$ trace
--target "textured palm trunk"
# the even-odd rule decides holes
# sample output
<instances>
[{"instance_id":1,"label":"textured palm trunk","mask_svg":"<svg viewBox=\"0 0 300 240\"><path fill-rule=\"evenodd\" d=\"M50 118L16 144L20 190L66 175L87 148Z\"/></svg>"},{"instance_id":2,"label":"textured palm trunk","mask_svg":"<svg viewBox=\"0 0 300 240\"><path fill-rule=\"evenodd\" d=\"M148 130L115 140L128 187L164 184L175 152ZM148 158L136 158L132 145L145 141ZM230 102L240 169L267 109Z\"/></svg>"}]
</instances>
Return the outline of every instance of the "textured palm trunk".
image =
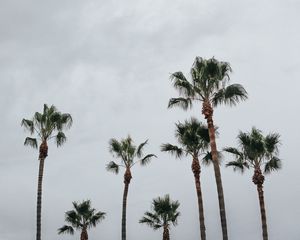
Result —
<instances>
[{"instance_id":1,"label":"textured palm trunk","mask_svg":"<svg viewBox=\"0 0 300 240\"><path fill-rule=\"evenodd\" d=\"M47 156L48 150L47 142L45 141L43 141L39 148L39 170L38 179L37 198L37 211L36 236L36 240L41 240L41 218L42 200L42 188L43 176L44 166L44 162Z\"/></svg>"},{"instance_id":2,"label":"textured palm trunk","mask_svg":"<svg viewBox=\"0 0 300 240\"><path fill-rule=\"evenodd\" d=\"M124 187L123 198L122 215L122 240L126 240L126 214L127 198L129 186L130 182L132 177L131 172L129 168L127 168L124 175Z\"/></svg>"},{"instance_id":3,"label":"textured palm trunk","mask_svg":"<svg viewBox=\"0 0 300 240\"><path fill-rule=\"evenodd\" d=\"M264 181L264 177L259 167L257 167L256 169L255 167L254 174L252 180L255 185L257 186L257 190L259 199L260 208L261 216L262 228L262 232L263 240L268 240L267 221L266 217L266 213L264 199L263 185Z\"/></svg>"},{"instance_id":4,"label":"textured palm trunk","mask_svg":"<svg viewBox=\"0 0 300 240\"><path fill-rule=\"evenodd\" d=\"M169 230L167 225L164 225L163 230L163 240L170 240Z\"/></svg>"},{"instance_id":5,"label":"textured palm trunk","mask_svg":"<svg viewBox=\"0 0 300 240\"><path fill-rule=\"evenodd\" d=\"M209 101L204 101L203 104L202 113L207 121L208 128L210 140L211 153L213 162L215 177L217 188L219 206L221 223L222 230L223 240L228 240L227 226L226 217L225 205L223 189L221 175L219 163L218 159L217 148L215 138L215 129L213 121L213 110Z\"/></svg>"},{"instance_id":6,"label":"textured palm trunk","mask_svg":"<svg viewBox=\"0 0 300 240\"><path fill-rule=\"evenodd\" d=\"M88 235L86 227L83 227L80 238L80 240L88 240Z\"/></svg>"},{"instance_id":7,"label":"textured palm trunk","mask_svg":"<svg viewBox=\"0 0 300 240\"><path fill-rule=\"evenodd\" d=\"M200 173L201 171L199 161L197 158L193 158L192 166L191 166L194 176L195 183L197 196L198 202L199 218L200 228L201 240L206 240L206 231L204 219L204 213L203 204L201 187L200 178Z\"/></svg>"}]
</instances>

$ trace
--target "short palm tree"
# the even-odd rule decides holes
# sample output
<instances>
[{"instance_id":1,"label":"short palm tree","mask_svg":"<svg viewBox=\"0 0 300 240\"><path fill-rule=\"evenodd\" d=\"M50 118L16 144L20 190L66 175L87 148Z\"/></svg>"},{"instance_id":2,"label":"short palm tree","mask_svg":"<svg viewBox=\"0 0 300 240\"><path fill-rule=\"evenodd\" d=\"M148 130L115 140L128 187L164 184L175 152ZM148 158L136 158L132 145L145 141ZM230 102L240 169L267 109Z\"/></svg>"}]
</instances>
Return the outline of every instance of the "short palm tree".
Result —
<instances>
[{"instance_id":1,"label":"short palm tree","mask_svg":"<svg viewBox=\"0 0 300 240\"><path fill-rule=\"evenodd\" d=\"M153 154L149 154L145 155L143 153L144 147L147 143L147 140L139 145L135 146L130 136L119 141L114 138L110 140L109 144L110 152L117 158L121 160L120 164L115 163L117 162L112 161L107 164L106 169L118 175L120 167L125 169L124 178L124 190L123 194L122 217L122 228L121 232L122 240L126 240L126 214L127 198L129 186L132 176L131 169L136 163L140 163L143 167L149 163L150 163L152 157L157 157Z\"/></svg>"},{"instance_id":2,"label":"short palm tree","mask_svg":"<svg viewBox=\"0 0 300 240\"><path fill-rule=\"evenodd\" d=\"M97 227L95 226L102 221L105 217L106 213L100 211L96 212L96 209L92 208L91 205L91 200L87 200L80 203L74 202L73 203L74 210L67 211L65 214L65 221L71 225L65 225L62 227L58 229L58 234L65 234L67 233L73 235L75 231L76 230L80 230L81 232L80 240L88 240L88 234L87 230L93 227Z\"/></svg>"},{"instance_id":3,"label":"short palm tree","mask_svg":"<svg viewBox=\"0 0 300 240\"><path fill-rule=\"evenodd\" d=\"M244 173L245 168L253 168L254 174L252 179L253 183L257 186L261 215L262 227L262 231L263 239L266 240L268 239L267 223L264 199L263 185L265 178L263 173L269 173L273 171L277 170L281 168L281 161L278 157L278 146L280 143L280 138L279 134L275 133L271 133L266 136L263 136L262 132L256 128L252 128L251 132L241 132L237 135L239 148L228 147L223 150L234 155L236 159L235 161L231 161L225 165L230 166L235 170L239 170Z\"/></svg>"},{"instance_id":4,"label":"short palm tree","mask_svg":"<svg viewBox=\"0 0 300 240\"><path fill-rule=\"evenodd\" d=\"M176 98L171 98L169 101L168 108L176 106L182 107L185 110L192 107L192 103L199 100L202 104L202 113L207 121L210 139L210 144L217 188L221 221L223 240L228 240L226 217L223 189L221 175L218 158L218 153L215 138L215 129L213 121L213 108L221 104L236 105L241 100L245 100L247 97L247 93L241 84L234 84L228 85L229 81L229 74L232 70L228 62L221 62L213 58L207 60L196 56L196 58L190 72L191 76L191 81L188 81L182 72L176 72L170 75L173 82L173 85L179 92L180 97Z\"/></svg>"},{"instance_id":5,"label":"short palm tree","mask_svg":"<svg viewBox=\"0 0 300 240\"><path fill-rule=\"evenodd\" d=\"M202 240L206 239L203 204L200 177L201 167L200 169L199 155L206 153L206 157L204 160L209 161L207 156L211 155L207 152L209 145L209 135L207 126L206 126L194 118L191 118L191 120L184 123L180 123L176 124L176 131L175 135L180 145L180 147L168 143L161 146L161 150L168 152L180 158L184 155L188 155L192 157L192 163L191 167L194 177L198 202L199 218L201 238Z\"/></svg>"},{"instance_id":6,"label":"short palm tree","mask_svg":"<svg viewBox=\"0 0 300 240\"><path fill-rule=\"evenodd\" d=\"M67 139L63 131L70 128L72 124L72 118L70 114L57 111L56 107L52 105L53 106L48 107L48 105L44 104L43 113L36 112L32 119L23 119L21 124L25 129L29 131L30 135L35 135L35 138L31 137L26 137L24 144L30 146L34 148L38 148L39 143L39 173L38 178L37 201L37 209L36 240L41 240L41 219L42 197L42 186L44 166L44 162L48 154L48 141L53 138L55 140L57 147L61 146L65 143Z\"/></svg>"},{"instance_id":7,"label":"short palm tree","mask_svg":"<svg viewBox=\"0 0 300 240\"><path fill-rule=\"evenodd\" d=\"M169 232L170 228L171 225L176 226L178 223L178 217L180 216L180 212L178 210L180 203L177 201L172 201L169 196L170 195L165 195L163 198L159 197L155 199L153 199L152 204L152 212L147 211L139 222L142 223L146 224L155 230L157 230L161 228L163 228L163 240L170 240L170 236Z\"/></svg>"}]
</instances>

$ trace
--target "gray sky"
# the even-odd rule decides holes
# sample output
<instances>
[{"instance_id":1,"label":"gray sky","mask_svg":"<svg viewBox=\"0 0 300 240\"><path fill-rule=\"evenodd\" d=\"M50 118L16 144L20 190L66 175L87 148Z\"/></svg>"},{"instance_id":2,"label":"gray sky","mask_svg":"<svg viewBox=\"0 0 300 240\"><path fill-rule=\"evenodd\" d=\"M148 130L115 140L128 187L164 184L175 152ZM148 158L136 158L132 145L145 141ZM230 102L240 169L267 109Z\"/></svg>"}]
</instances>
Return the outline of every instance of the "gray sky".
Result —
<instances>
[{"instance_id":1,"label":"gray sky","mask_svg":"<svg viewBox=\"0 0 300 240\"><path fill-rule=\"evenodd\" d=\"M46 160L44 178L42 230L43 239L80 239L78 234L74 237L57 235L57 229L64 224L64 212L71 209L71 202L90 198L94 207L107 213L107 218L95 229L90 232L90 239L119 239L120 233L121 204L123 187L122 174L117 176L105 171L105 164L114 158L108 153L108 142L111 137L122 138L130 134L137 144L149 138L147 152L159 155L148 167L134 166L128 199L128 239L152 240L161 238L161 231L154 232L149 228L138 223L144 211L149 209L152 198L168 193L181 202L179 225L171 230L171 239L199 239L198 217L193 177L190 169L191 159L176 160L172 157L159 151L160 143L174 142L174 123L195 116L202 120L200 105L195 105L192 111L185 112L180 109L166 109L168 99L177 95L169 80L169 74L178 70L188 73L196 55L206 58L214 56L218 59L230 62L234 71L231 76L232 82L242 83L249 93L249 100L233 108L221 107L215 110L215 121L219 128L218 148L235 145L238 130L247 131L256 126L265 132L276 131L283 137L279 155L283 160L283 170L266 177L265 194L270 240L299 240L300 191L298 170L300 166L296 150L299 146L299 90L300 4L297 0L253 1L146 0L134 1L83 1L75 0L31 1L1 0L0 5L0 102L1 113L0 188L1 193L0 216L0 240L32 240L35 236L35 221L37 174L38 166L37 151L23 146L24 139L27 135L20 127L21 118L29 118L37 111L41 111L44 103L55 104L60 111L71 113L74 119L74 126L67 132L68 142L58 150L53 143L49 145L49 156ZM261 238L260 216L256 189L251 180L251 172L241 175L229 169L222 168L230 240L252 240ZM212 168L202 168L202 182L208 239L221 239L216 188ZM226 156L225 161L229 161L231 156Z\"/></svg>"}]
</instances>

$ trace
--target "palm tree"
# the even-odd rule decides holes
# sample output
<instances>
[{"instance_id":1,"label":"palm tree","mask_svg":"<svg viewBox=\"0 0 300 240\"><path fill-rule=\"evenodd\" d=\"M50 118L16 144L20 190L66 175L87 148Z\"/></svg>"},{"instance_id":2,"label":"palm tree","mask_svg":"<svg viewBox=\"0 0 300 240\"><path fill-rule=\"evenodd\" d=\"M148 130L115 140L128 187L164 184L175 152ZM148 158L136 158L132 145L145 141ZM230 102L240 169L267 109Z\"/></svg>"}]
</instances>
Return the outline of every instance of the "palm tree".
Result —
<instances>
[{"instance_id":1,"label":"palm tree","mask_svg":"<svg viewBox=\"0 0 300 240\"><path fill-rule=\"evenodd\" d=\"M106 213L100 211L96 212L96 209L92 208L91 206L91 202L92 201L88 200L80 203L74 202L73 203L74 210L67 211L65 214L65 221L71 225L65 225L62 227L58 229L58 234L63 234L67 233L73 235L75 231L74 229L82 231L81 232L80 240L88 240L88 234L87 230L93 227L97 227L95 226L102 221L105 217Z\"/></svg>"},{"instance_id":2,"label":"palm tree","mask_svg":"<svg viewBox=\"0 0 300 240\"><path fill-rule=\"evenodd\" d=\"M236 105L241 100L247 99L247 93L241 84L234 84L228 85L230 79L228 74L232 71L228 62L221 62L213 58L207 60L199 57L196 58L190 72L192 80L189 82L182 72L176 72L170 75L173 82L173 85L179 92L180 97L176 98L171 98L169 101L168 108L176 106L182 107L185 110L192 107L192 103L196 101L202 102L202 113L207 121L210 139L210 144L217 188L221 221L223 240L228 240L226 217L223 189L218 158L218 153L215 138L215 129L213 121L213 108L221 104Z\"/></svg>"},{"instance_id":3,"label":"palm tree","mask_svg":"<svg viewBox=\"0 0 300 240\"><path fill-rule=\"evenodd\" d=\"M41 219L42 197L42 184L43 178L44 162L48 154L48 141L53 138L56 143L57 147L61 146L65 143L67 139L63 131L70 128L72 124L72 118L70 114L57 111L56 107L52 105L53 106L48 107L45 103L42 113L36 112L31 120L29 119L23 119L21 123L25 130L29 131L30 135L35 135L37 138L30 137L26 137L24 145L34 147L32 148L37 148L40 141L39 150L39 173L38 177L37 200L37 225L36 240L41 240Z\"/></svg>"},{"instance_id":4,"label":"palm tree","mask_svg":"<svg viewBox=\"0 0 300 240\"><path fill-rule=\"evenodd\" d=\"M175 227L178 223L178 217L180 216L180 212L178 212L178 208L181 204L177 201L172 201L169 196L170 195L165 195L163 198L159 197L155 199L153 199L152 204L152 212L147 211L139 222L140 223L144 223L146 224L155 230L157 230L161 228L163 228L163 240L170 240L170 236L169 232L171 224Z\"/></svg>"},{"instance_id":5,"label":"palm tree","mask_svg":"<svg viewBox=\"0 0 300 240\"><path fill-rule=\"evenodd\" d=\"M140 163L143 167L144 166L150 163L152 157L157 157L153 154L149 154L145 155L143 153L144 146L147 144L148 140L142 143L138 146L135 146L130 136L119 141L113 138L109 141L109 148L114 157L119 158L121 161L120 165L113 161L109 162L106 167L107 170L117 174L119 173L119 168L121 167L125 169L124 178L124 190L123 194L122 217L122 233L121 231L122 240L126 240L126 212L127 198L129 186L132 177L131 173L131 169L136 163Z\"/></svg>"},{"instance_id":6,"label":"palm tree","mask_svg":"<svg viewBox=\"0 0 300 240\"><path fill-rule=\"evenodd\" d=\"M239 170L244 173L245 168L253 168L254 174L252 179L253 183L257 186L257 190L259 199L260 208L262 225L262 231L263 239L266 240L268 239L267 223L264 199L263 184L265 179L264 175L273 171L281 169L281 161L278 157L278 146L280 143L280 135L276 133L271 133L266 136L263 136L262 132L256 128L253 127L251 132L240 132L238 135L238 144L240 147L240 149L228 147L223 150L234 155L236 159L226 164L226 166L232 166L234 170ZM262 167L264 173L262 173Z\"/></svg>"},{"instance_id":7,"label":"palm tree","mask_svg":"<svg viewBox=\"0 0 300 240\"><path fill-rule=\"evenodd\" d=\"M194 118L191 118L191 120L184 123L180 123L176 124L176 131L175 135L180 145L180 147L168 143L161 146L161 150L168 152L174 155L179 158L185 155L189 155L193 158L191 167L194 177L198 202L199 218L201 238L202 240L206 239L203 204L200 177L201 167L200 169L199 156L206 152L206 157L202 158L208 163L210 162L208 156L210 155L207 151L209 144L209 135L207 126L206 126Z\"/></svg>"}]
</instances>

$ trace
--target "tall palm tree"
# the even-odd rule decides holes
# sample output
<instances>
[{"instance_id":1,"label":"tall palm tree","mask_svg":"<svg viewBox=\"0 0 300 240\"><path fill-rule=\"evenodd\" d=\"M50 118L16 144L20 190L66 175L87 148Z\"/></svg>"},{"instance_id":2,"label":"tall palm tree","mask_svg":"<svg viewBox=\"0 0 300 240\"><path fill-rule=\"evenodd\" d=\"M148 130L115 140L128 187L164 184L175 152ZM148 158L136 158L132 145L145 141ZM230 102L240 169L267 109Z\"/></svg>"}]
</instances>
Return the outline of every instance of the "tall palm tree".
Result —
<instances>
[{"instance_id":1,"label":"tall palm tree","mask_svg":"<svg viewBox=\"0 0 300 240\"><path fill-rule=\"evenodd\" d=\"M263 136L262 132L256 128L253 127L251 132L240 132L238 135L238 144L240 149L231 147L226 148L223 150L235 156L235 161L231 161L225 165L228 166L232 166L234 170L239 170L244 173L245 168L253 168L254 174L252 179L253 183L257 186L257 190L259 199L260 208L262 225L262 231L263 239L266 240L268 239L267 223L264 199L263 184L265 179L264 174L266 174L281 168L281 161L278 157L278 146L280 143L280 135L276 133L271 133L266 136ZM262 173L262 167L264 173Z\"/></svg>"},{"instance_id":2,"label":"tall palm tree","mask_svg":"<svg viewBox=\"0 0 300 240\"><path fill-rule=\"evenodd\" d=\"M87 230L93 227L97 227L95 226L102 221L105 217L106 213L100 211L96 212L96 209L92 208L91 205L91 200L87 200L80 203L74 202L73 203L74 210L67 211L65 214L65 221L71 225L65 225L62 227L58 229L58 234L63 234L67 233L73 235L75 231L76 230L80 230L81 232L80 240L88 240L88 234Z\"/></svg>"},{"instance_id":3,"label":"tall palm tree","mask_svg":"<svg viewBox=\"0 0 300 240\"><path fill-rule=\"evenodd\" d=\"M165 195L163 198L159 197L155 199L153 199L152 204L152 212L147 211L139 222L141 223L145 223L146 224L155 230L157 230L161 228L163 228L163 240L170 240L170 236L169 232L170 228L171 225L176 226L178 223L178 217L180 216L180 212L178 210L180 203L177 201L172 201L169 196L170 195Z\"/></svg>"},{"instance_id":4,"label":"tall palm tree","mask_svg":"<svg viewBox=\"0 0 300 240\"><path fill-rule=\"evenodd\" d=\"M247 93L241 84L234 84L228 85L230 79L228 74L232 71L228 62L221 62L213 58L207 60L199 57L196 57L190 72L191 76L191 81L188 81L182 72L176 72L170 75L173 82L173 85L179 92L180 97L176 98L171 98L169 101L168 108L176 106L182 107L185 110L192 107L192 103L199 100L202 104L202 113L207 121L210 139L210 144L217 188L221 221L223 240L228 240L226 217L223 189L219 164L217 148L215 138L215 129L213 121L213 108L221 104L236 105L241 100L245 100L247 97Z\"/></svg>"},{"instance_id":5,"label":"tall palm tree","mask_svg":"<svg viewBox=\"0 0 300 240\"><path fill-rule=\"evenodd\" d=\"M32 119L23 119L21 123L25 130L29 131L30 135L35 135L35 137L26 137L24 145L33 147L34 148L38 148L39 143L39 172L38 177L37 200L37 207L36 240L41 240L41 219L42 197L42 186L44 166L44 162L48 154L48 141L53 138L56 143L57 147L61 146L65 143L67 139L63 131L70 128L72 124L72 118L70 114L57 111L56 107L52 105L53 106L48 107L45 103L42 113L36 112Z\"/></svg>"},{"instance_id":6,"label":"tall palm tree","mask_svg":"<svg viewBox=\"0 0 300 240\"><path fill-rule=\"evenodd\" d=\"M124 178L124 190L123 194L122 217L122 230L121 232L122 240L126 240L126 214L127 198L129 186L132 176L131 169L136 163L140 163L143 167L144 166L150 163L152 157L157 157L153 154L149 154L145 155L143 154L144 146L147 144L148 140L144 142L137 146L134 145L132 140L130 136L119 141L113 138L109 141L109 148L114 157L118 158L122 161L118 165L116 162L112 161L107 164L106 169L118 175L120 167L125 169Z\"/></svg>"},{"instance_id":7,"label":"tall palm tree","mask_svg":"<svg viewBox=\"0 0 300 240\"><path fill-rule=\"evenodd\" d=\"M207 152L209 145L209 135L207 126L206 126L194 118L191 118L191 120L176 124L176 131L175 135L180 145L180 147L168 143L161 146L161 150L168 152L174 155L179 158L185 155L190 155L192 158L192 163L191 168L194 175L194 179L195 183L198 202L199 218L201 238L202 240L206 239L203 204L201 186L200 177L201 167L200 169L199 155L206 153L206 158L203 159L208 162L207 156L211 155Z\"/></svg>"}]
</instances>

